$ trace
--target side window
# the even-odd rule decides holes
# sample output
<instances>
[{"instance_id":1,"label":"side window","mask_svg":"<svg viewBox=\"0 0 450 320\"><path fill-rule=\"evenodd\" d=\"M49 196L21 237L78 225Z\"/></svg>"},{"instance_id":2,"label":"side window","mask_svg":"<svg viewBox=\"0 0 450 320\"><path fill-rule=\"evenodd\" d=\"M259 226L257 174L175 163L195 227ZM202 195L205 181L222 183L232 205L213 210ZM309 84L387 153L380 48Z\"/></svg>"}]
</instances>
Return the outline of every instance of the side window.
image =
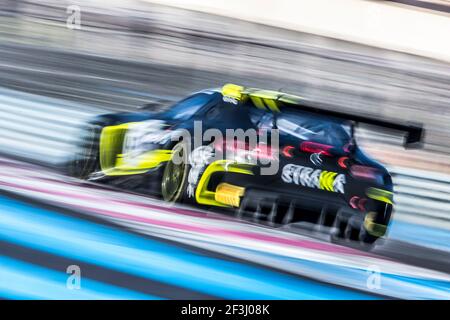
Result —
<instances>
[{"instance_id":1,"label":"side window","mask_svg":"<svg viewBox=\"0 0 450 320\"><path fill-rule=\"evenodd\" d=\"M249 114L251 122L258 128L261 129L265 129L269 130L273 128L274 122L274 117L273 113L260 109L254 107L250 107Z\"/></svg>"},{"instance_id":2,"label":"side window","mask_svg":"<svg viewBox=\"0 0 450 320\"><path fill-rule=\"evenodd\" d=\"M297 137L303 140L308 140L324 136L323 127L321 131L316 127L315 130L311 130L312 125L309 125L309 129L299 118L295 119L299 121L294 122L289 119L281 117L277 120L277 126L281 133L292 135Z\"/></svg>"},{"instance_id":3,"label":"side window","mask_svg":"<svg viewBox=\"0 0 450 320\"><path fill-rule=\"evenodd\" d=\"M264 129L269 130L273 128L274 126L274 117L273 113L266 113L261 119L258 124L257 127L260 129Z\"/></svg>"},{"instance_id":4,"label":"side window","mask_svg":"<svg viewBox=\"0 0 450 320\"><path fill-rule=\"evenodd\" d=\"M307 140L322 143L337 145L342 145L350 141L350 135L345 130L342 124L310 116L301 116L297 114L283 114L277 118L276 125L279 130L281 135L289 135L303 140Z\"/></svg>"}]
</instances>

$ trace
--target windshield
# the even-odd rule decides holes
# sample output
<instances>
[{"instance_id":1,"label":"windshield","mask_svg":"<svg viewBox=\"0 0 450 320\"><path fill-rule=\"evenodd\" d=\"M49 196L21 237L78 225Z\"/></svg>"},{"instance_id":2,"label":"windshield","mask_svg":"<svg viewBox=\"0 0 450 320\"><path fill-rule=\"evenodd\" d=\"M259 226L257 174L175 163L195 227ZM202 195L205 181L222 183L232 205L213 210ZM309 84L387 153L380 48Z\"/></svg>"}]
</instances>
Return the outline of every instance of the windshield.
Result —
<instances>
[{"instance_id":1,"label":"windshield","mask_svg":"<svg viewBox=\"0 0 450 320\"><path fill-rule=\"evenodd\" d=\"M208 102L212 100L213 96L210 94L201 93L187 98L179 102L172 106L169 110L165 112L170 118L178 120L186 120L193 116L194 114L198 112L201 107L205 106Z\"/></svg>"},{"instance_id":2,"label":"windshield","mask_svg":"<svg viewBox=\"0 0 450 320\"><path fill-rule=\"evenodd\" d=\"M314 115L312 114L296 112L285 112L276 117L276 125L280 132L280 135L289 135L304 140L316 142L336 146L342 146L348 143L351 139L351 126L347 123Z\"/></svg>"}]
</instances>

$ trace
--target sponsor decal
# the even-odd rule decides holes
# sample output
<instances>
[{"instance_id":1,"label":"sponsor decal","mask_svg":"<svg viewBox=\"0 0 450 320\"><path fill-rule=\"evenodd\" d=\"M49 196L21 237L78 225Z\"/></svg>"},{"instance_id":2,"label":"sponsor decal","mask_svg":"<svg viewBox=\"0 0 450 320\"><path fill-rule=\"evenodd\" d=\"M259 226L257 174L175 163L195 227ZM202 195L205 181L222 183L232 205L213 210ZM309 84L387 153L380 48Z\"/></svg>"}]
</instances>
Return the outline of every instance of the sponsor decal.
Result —
<instances>
[{"instance_id":1,"label":"sponsor decal","mask_svg":"<svg viewBox=\"0 0 450 320\"><path fill-rule=\"evenodd\" d=\"M310 160L313 164L317 166L321 166L323 162L323 161L321 157L321 153L323 152L318 152L320 153L315 153L311 154L310 159Z\"/></svg>"},{"instance_id":2,"label":"sponsor decal","mask_svg":"<svg viewBox=\"0 0 450 320\"><path fill-rule=\"evenodd\" d=\"M236 105L238 105L238 100L232 97L227 96L223 96L223 101L226 102Z\"/></svg>"},{"instance_id":3,"label":"sponsor decal","mask_svg":"<svg viewBox=\"0 0 450 320\"><path fill-rule=\"evenodd\" d=\"M306 187L315 188L332 192L344 193L344 187L346 182L345 175L334 172L319 169L315 169L307 167L292 164L288 164L283 167L282 176L282 180L287 183L292 183Z\"/></svg>"}]
</instances>

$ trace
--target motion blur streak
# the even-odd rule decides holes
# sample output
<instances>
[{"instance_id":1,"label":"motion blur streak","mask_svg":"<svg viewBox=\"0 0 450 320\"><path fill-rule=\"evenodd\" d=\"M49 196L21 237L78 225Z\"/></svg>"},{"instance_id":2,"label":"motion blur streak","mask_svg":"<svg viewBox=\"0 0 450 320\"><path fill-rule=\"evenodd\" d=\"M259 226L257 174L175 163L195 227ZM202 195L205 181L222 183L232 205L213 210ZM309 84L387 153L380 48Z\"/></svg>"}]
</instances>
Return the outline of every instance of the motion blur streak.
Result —
<instances>
[{"instance_id":1,"label":"motion blur streak","mask_svg":"<svg viewBox=\"0 0 450 320\"><path fill-rule=\"evenodd\" d=\"M278 14L276 27L220 16L148 3L158 1L54 0L6 0L0 7L0 298L40 299L209 299L213 298L290 299L373 299L384 297L419 299L450 299L450 67L448 62L419 55L431 47L420 44L436 42L438 48L449 44L435 40L448 34L450 20L445 13L419 10L383 1L336 1L323 8L315 2L307 2L321 13L317 16L301 11L308 19L299 21L297 10L289 10L288 2L300 5L307 1L285 0L279 10L267 10L262 14ZM400 146L402 137L364 126L356 127L357 142L370 156L386 165L393 176L395 211L389 233L370 251L331 244L328 237L295 225L278 228L263 227L212 212L180 205L172 206L157 199L67 177L62 169L73 156L84 125L92 116L117 111L139 111L144 104L151 104L156 112L187 94L201 89L221 86L226 83L279 90L329 105L337 110L368 116L423 123L426 131L424 149L405 152ZM290 31L279 27L288 23L283 12L297 23L308 23L333 32L319 35L309 30ZM79 265L81 269L81 290L67 290L67 265ZM82 29L71 29L66 26L68 4L80 5ZM263 7L244 9L246 4L258 2L239 1L239 6L228 9L254 21ZM333 38L339 30L360 36L357 43ZM364 38L367 29L383 40L376 47L361 45L375 40ZM414 54L389 50L401 47L404 40L415 46ZM407 23L423 16L431 25ZM443 25L436 38L427 32ZM229 6L238 2L209 1ZM431 56L450 56L446 50ZM379 276L379 286L369 281ZM281 3L264 1L275 7ZM341 3L355 4L350 9Z\"/></svg>"},{"instance_id":2,"label":"motion blur streak","mask_svg":"<svg viewBox=\"0 0 450 320\"><path fill-rule=\"evenodd\" d=\"M433 227L433 228L417 224L400 221L394 221L391 226L390 237L396 239L408 239L410 242L434 248L445 251L450 252L450 232L445 229L437 227Z\"/></svg>"},{"instance_id":3,"label":"motion blur streak","mask_svg":"<svg viewBox=\"0 0 450 320\"><path fill-rule=\"evenodd\" d=\"M73 147L77 139L80 127L91 116L95 113L95 109L85 110L80 105L60 100L41 97L34 95L29 95L16 91L0 88L0 141L1 151L13 156L24 157L53 165L57 165L67 160L73 152Z\"/></svg>"},{"instance_id":4,"label":"motion blur streak","mask_svg":"<svg viewBox=\"0 0 450 320\"><path fill-rule=\"evenodd\" d=\"M73 289L69 290L66 286L67 276L64 272L58 272L4 257L0 257L0 297L11 299L60 299L67 300L74 299L78 300L97 299L160 299L157 297L143 294L101 283L85 278L82 281L82 290Z\"/></svg>"},{"instance_id":5,"label":"motion blur streak","mask_svg":"<svg viewBox=\"0 0 450 320\"><path fill-rule=\"evenodd\" d=\"M311 238L243 223L202 211L168 205L148 198L119 191L104 189L90 183L81 183L27 164L4 159L1 163L0 188L21 195L67 208L71 208L104 218L142 233L152 235L242 259L311 278L388 296L404 298L449 298L450 278L447 274L412 266L376 255L330 244ZM90 231L87 225L69 225L66 218L60 218L55 222L56 216L46 212L39 215L16 212L20 208L25 210L24 206L4 199L0 207L11 212L3 223L19 228L15 242L25 241L26 246L41 246L33 240L41 225L41 232L48 236L50 231L60 236L47 238L43 246L55 254L69 254L80 259L80 251L84 254L83 258L105 266L148 277L153 277L177 285L188 286L196 290L207 290L210 294L225 296L227 292L234 297L293 297L301 294L304 299L305 292L285 291L275 285L283 279L271 278L270 294L259 290L253 292L253 285L258 284L258 288L264 288L267 274L262 282L236 281L232 288L222 289L228 284L209 279L212 270L208 268L199 274L208 278L198 279L198 266L192 266L197 260L176 249L154 244L144 243L136 237L111 235L106 244L95 230ZM248 276L247 267L242 266L229 269L216 260L198 263L213 268L218 272L227 272L219 279L235 279ZM377 291L367 288L367 275L371 266L378 266L383 285ZM316 297L326 297L328 293L315 291ZM133 245L133 251L123 249L126 244ZM110 241L118 246L108 251ZM215 287L210 283L207 289L202 288L209 281L213 281ZM167 272L175 267L177 271L171 274ZM115 264L125 259L128 264ZM71 246L76 252L70 253ZM86 249L79 249L86 244Z\"/></svg>"},{"instance_id":6,"label":"motion blur streak","mask_svg":"<svg viewBox=\"0 0 450 320\"><path fill-rule=\"evenodd\" d=\"M356 299L371 298L367 295L307 280L297 279L293 277L237 263L211 258L156 241L152 241L107 227L57 214L2 197L0 201L0 209L3 213L0 225L0 236L2 240L48 252L121 270L147 278L155 279L228 298L249 299L312 299L317 298ZM29 287L34 288L30 282Z\"/></svg>"}]
</instances>

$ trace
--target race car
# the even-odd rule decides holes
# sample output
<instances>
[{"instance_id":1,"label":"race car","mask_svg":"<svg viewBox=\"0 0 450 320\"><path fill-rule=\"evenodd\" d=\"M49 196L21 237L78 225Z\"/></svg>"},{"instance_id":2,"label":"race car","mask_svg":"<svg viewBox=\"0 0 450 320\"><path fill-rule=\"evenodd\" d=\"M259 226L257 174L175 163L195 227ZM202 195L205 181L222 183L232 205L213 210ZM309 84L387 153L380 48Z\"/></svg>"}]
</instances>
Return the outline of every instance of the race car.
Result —
<instances>
[{"instance_id":1,"label":"race car","mask_svg":"<svg viewBox=\"0 0 450 320\"><path fill-rule=\"evenodd\" d=\"M372 244L385 234L393 211L393 182L387 169L366 155L356 143L354 133L356 124L365 123L403 132L405 148L420 146L423 134L422 126L414 124L403 124L337 111L330 106L321 105L291 94L227 84L221 88L204 90L193 94L160 112L143 109L138 112L109 114L97 116L84 129L75 160L71 163L70 172L76 177L135 188L160 197L169 202L183 202L210 208L221 208L241 218L275 227L292 224L329 233L334 241L350 241L362 244Z\"/></svg>"}]
</instances>

